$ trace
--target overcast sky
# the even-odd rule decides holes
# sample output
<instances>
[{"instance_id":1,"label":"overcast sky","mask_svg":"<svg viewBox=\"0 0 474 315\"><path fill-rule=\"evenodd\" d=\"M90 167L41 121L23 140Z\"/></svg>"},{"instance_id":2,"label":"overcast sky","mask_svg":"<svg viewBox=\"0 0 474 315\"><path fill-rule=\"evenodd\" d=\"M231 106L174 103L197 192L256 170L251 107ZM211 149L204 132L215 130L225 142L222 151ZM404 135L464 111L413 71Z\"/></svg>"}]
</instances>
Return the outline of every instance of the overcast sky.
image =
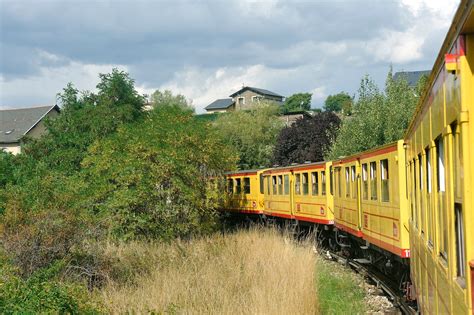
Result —
<instances>
[{"instance_id":1,"label":"overcast sky","mask_svg":"<svg viewBox=\"0 0 474 315\"><path fill-rule=\"evenodd\" d=\"M369 74L381 87L391 63L396 71L431 69L458 4L458 0L395 0L375 1L363 0L263 1L225 0L192 1L98 1L84 0L56 1L0 0L1 28L0 108L22 107L55 103L56 95L69 82L73 82L79 90L93 90L98 81L98 73L108 73L114 67L128 71L140 92L149 94L157 89L169 89L190 99L198 112L215 99L227 97L243 85L263 88L287 96L297 92L311 92L313 107L320 107L328 95L343 91L353 94L357 91L362 75Z\"/></svg>"}]
</instances>

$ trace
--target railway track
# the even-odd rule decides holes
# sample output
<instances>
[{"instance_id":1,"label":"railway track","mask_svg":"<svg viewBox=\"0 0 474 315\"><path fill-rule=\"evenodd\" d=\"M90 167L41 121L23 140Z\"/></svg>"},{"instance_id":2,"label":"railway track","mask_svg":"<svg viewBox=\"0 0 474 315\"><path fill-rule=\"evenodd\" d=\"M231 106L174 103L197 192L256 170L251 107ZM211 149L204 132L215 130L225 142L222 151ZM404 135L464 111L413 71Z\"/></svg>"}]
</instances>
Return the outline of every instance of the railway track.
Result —
<instances>
[{"instance_id":1,"label":"railway track","mask_svg":"<svg viewBox=\"0 0 474 315\"><path fill-rule=\"evenodd\" d=\"M326 255L321 255L324 257L331 260L336 261L343 264L349 265L351 269L360 274L368 278L376 284L377 288L380 288L388 297L392 302L403 314L410 315L418 314L418 312L411 306L407 303L404 297L398 290L396 285L388 278L373 268L369 265L357 262L356 260L345 257L331 251L327 249Z\"/></svg>"}]
</instances>

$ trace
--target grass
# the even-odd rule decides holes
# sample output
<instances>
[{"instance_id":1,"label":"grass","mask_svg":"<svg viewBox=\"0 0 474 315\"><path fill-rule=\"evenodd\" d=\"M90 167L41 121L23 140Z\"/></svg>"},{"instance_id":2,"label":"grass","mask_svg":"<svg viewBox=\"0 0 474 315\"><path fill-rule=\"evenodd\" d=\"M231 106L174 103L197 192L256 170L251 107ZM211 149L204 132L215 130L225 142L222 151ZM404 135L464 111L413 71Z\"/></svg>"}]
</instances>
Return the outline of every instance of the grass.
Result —
<instances>
[{"instance_id":1,"label":"grass","mask_svg":"<svg viewBox=\"0 0 474 315\"><path fill-rule=\"evenodd\" d=\"M321 314L366 314L366 308L364 302L365 293L363 288L358 285L359 281L352 272L337 263L328 261L324 261L319 257L317 261L317 287Z\"/></svg>"},{"instance_id":2,"label":"grass","mask_svg":"<svg viewBox=\"0 0 474 315\"><path fill-rule=\"evenodd\" d=\"M153 312L160 313L237 314L314 314L318 312L315 278L315 256L310 246L296 246L293 242L274 231L251 230L238 232L226 236L218 235L186 243L177 243L166 245L160 244L144 247L144 245L109 248L127 260L131 257L143 257L145 253L153 270L148 274L141 275L135 283L110 283L102 292L105 304L112 313L122 313L126 312L141 313Z\"/></svg>"}]
</instances>

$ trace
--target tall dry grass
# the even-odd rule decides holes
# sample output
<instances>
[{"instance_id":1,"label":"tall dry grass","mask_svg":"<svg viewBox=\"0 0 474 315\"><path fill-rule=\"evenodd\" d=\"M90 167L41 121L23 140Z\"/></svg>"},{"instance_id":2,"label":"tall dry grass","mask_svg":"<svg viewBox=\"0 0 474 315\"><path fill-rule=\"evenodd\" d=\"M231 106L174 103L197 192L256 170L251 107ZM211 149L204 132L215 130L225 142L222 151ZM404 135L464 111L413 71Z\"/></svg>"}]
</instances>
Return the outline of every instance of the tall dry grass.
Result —
<instances>
[{"instance_id":1,"label":"tall dry grass","mask_svg":"<svg viewBox=\"0 0 474 315\"><path fill-rule=\"evenodd\" d=\"M112 282L101 292L106 305L112 313L146 313L151 311L161 313L210 314L313 314L318 312L315 269L316 261L310 245L297 245L291 239L271 230L262 230L256 229L223 236L219 235L189 242L179 242L172 244L153 244L133 243L117 246L109 245L107 251L113 252L123 262L137 262L137 269L150 269L134 280L121 284Z\"/></svg>"}]
</instances>

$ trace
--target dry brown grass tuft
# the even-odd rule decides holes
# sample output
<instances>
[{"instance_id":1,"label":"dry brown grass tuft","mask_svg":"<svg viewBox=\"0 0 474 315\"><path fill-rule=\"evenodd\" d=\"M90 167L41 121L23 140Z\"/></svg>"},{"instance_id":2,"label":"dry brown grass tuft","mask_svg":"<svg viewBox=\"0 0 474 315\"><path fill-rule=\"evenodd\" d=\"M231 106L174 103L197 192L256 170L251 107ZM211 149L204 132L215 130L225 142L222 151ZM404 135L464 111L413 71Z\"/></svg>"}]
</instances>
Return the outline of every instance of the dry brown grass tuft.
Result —
<instances>
[{"instance_id":1,"label":"dry brown grass tuft","mask_svg":"<svg viewBox=\"0 0 474 315\"><path fill-rule=\"evenodd\" d=\"M160 313L239 314L313 314L318 312L315 277L316 260L310 246L295 244L289 237L285 237L274 231L256 230L242 231L229 235L218 235L190 242L180 242L168 245L162 244L146 245L134 243L107 250L115 250L117 255L124 257L141 257L141 265L146 260L151 266L151 272L144 274L134 281L125 284L111 283L102 291L104 300L110 311L114 313L146 313L151 311Z\"/></svg>"}]
</instances>

